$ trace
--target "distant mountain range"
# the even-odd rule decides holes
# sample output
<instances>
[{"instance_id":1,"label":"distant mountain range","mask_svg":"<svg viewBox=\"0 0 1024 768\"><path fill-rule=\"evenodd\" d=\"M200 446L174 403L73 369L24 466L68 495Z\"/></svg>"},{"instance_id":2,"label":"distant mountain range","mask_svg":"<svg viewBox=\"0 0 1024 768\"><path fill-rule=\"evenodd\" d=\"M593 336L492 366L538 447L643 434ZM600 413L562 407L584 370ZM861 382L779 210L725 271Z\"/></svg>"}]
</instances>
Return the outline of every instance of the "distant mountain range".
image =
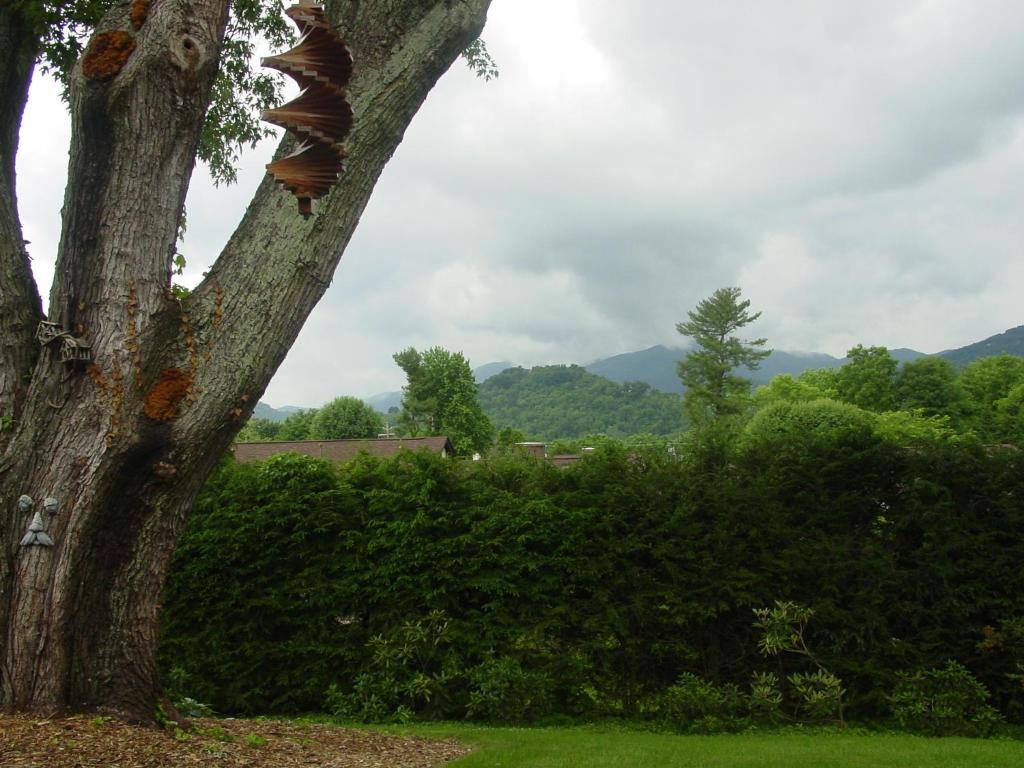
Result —
<instances>
[{"instance_id":1,"label":"distant mountain range","mask_svg":"<svg viewBox=\"0 0 1024 768\"><path fill-rule=\"evenodd\" d=\"M290 415L296 412L307 409L296 406L283 406L280 408L274 408L262 402L258 402L253 413L253 417L266 419L277 422L283 421Z\"/></svg>"},{"instance_id":2,"label":"distant mountain range","mask_svg":"<svg viewBox=\"0 0 1024 768\"><path fill-rule=\"evenodd\" d=\"M638 351L620 354L598 360L582 366L587 372L601 376L617 383L636 381L646 383L655 389L665 392L679 393L683 390L676 371L677 362L685 357L688 350L684 348L671 348L659 345ZM787 373L795 376L809 369L841 367L846 359L820 353L789 352L777 350L762 362L758 370L747 374L755 384L764 384L776 375ZM946 358L959 367L979 358L1005 353L1024 356L1024 326L1019 326L996 335L960 348L940 352L936 356ZM387 413L390 407L401 407L402 392L398 391L382 393L362 399L381 413ZM291 405L276 409L259 402L253 416L281 421L302 408ZM478 384L514 366L512 362L503 361L484 364L473 371ZM900 348L889 351L898 361L907 362L927 355L916 350Z\"/></svg>"},{"instance_id":3,"label":"distant mountain range","mask_svg":"<svg viewBox=\"0 0 1024 768\"><path fill-rule=\"evenodd\" d=\"M941 352L937 355L948 359L959 367L967 364L978 358L1003 354L1010 354L1024 357L1024 325L1022 325L961 348Z\"/></svg>"},{"instance_id":4,"label":"distant mountain range","mask_svg":"<svg viewBox=\"0 0 1024 768\"><path fill-rule=\"evenodd\" d=\"M400 409L403 395L402 391L394 391L377 394L369 397L362 398L362 400L379 412L387 414L392 407Z\"/></svg>"},{"instance_id":5,"label":"distant mountain range","mask_svg":"<svg viewBox=\"0 0 1024 768\"><path fill-rule=\"evenodd\" d=\"M620 383L628 381L642 381L657 389L667 392L681 393L683 389L677 373L677 363L688 355L688 348L671 348L659 345L641 351L622 354L596 361L585 366L586 370ZM745 375L758 384L766 383L776 375L783 373L798 374L808 369L840 367L842 361L826 354L810 353L805 354L774 351L755 372L746 371Z\"/></svg>"},{"instance_id":6,"label":"distant mountain range","mask_svg":"<svg viewBox=\"0 0 1024 768\"><path fill-rule=\"evenodd\" d=\"M681 393L683 389L677 374L677 363L687 355L688 348L670 348L660 345L639 351L621 354L598 360L583 366L588 372L603 376L615 382L641 381L660 391ZM807 370L819 368L839 368L847 359L820 353L789 352L776 350L760 364L758 370L744 372L756 385L765 384L775 376L786 373L796 376ZM1006 353L1024 356L1024 325L961 348L940 352L935 356L944 357L959 367L981 357ZM900 362L909 362L927 354L907 348L890 349L890 354ZM476 370L489 369L491 364Z\"/></svg>"},{"instance_id":7,"label":"distant mountain range","mask_svg":"<svg viewBox=\"0 0 1024 768\"><path fill-rule=\"evenodd\" d=\"M687 355L688 348L670 348L659 345L638 352L627 353L596 361L584 367L590 372L603 376L619 383L630 381L643 381L657 389L667 392L681 393L683 388L677 373L677 363ZM760 365L757 370L741 369L743 374L757 385L766 384L777 375L786 374L796 376L807 370L822 368L837 368L842 366L847 360L821 353L790 352L775 350ZM924 353L906 349L889 350L898 361L907 362L922 357Z\"/></svg>"},{"instance_id":8,"label":"distant mountain range","mask_svg":"<svg viewBox=\"0 0 1024 768\"><path fill-rule=\"evenodd\" d=\"M505 370L515 367L513 363L505 361L484 364L473 371L476 383L480 384L495 375L500 373Z\"/></svg>"}]
</instances>

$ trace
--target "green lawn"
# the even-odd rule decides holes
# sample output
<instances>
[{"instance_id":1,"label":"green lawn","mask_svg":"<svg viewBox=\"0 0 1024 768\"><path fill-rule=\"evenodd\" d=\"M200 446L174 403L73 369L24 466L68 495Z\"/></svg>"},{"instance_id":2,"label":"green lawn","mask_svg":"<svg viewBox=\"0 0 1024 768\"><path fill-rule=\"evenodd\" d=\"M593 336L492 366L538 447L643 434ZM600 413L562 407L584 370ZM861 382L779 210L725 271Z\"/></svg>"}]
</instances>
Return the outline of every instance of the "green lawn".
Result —
<instances>
[{"instance_id":1,"label":"green lawn","mask_svg":"<svg viewBox=\"0 0 1024 768\"><path fill-rule=\"evenodd\" d=\"M474 753L451 764L454 768L890 768L1021 768L1024 764L1024 742L1003 740L942 739L890 734L866 734L802 733L687 736L596 728L489 728L444 724L387 729L392 732L439 738L454 738L473 747Z\"/></svg>"}]
</instances>

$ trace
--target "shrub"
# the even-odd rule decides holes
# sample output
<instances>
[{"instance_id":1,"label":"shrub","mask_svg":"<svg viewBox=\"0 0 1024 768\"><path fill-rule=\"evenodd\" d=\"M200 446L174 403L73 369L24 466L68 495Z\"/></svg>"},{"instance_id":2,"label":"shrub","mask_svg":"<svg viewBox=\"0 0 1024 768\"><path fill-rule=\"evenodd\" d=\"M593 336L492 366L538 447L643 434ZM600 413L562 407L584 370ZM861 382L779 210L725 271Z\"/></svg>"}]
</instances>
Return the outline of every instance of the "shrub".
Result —
<instances>
[{"instance_id":1,"label":"shrub","mask_svg":"<svg viewBox=\"0 0 1024 768\"><path fill-rule=\"evenodd\" d=\"M816 668L813 672L789 674L787 678L796 703L795 709L800 716L815 721L835 719L839 725L845 727L843 711L843 696L845 691L839 678L822 665L816 654L811 651L805 639L807 624L814 614L813 610L789 601L775 601L773 608L762 608L753 610L758 620L753 625L763 633L757 645L764 656L776 656L784 652L800 656L811 662ZM778 699L781 704L781 694Z\"/></svg>"},{"instance_id":2,"label":"shrub","mask_svg":"<svg viewBox=\"0 0 1024 768\"><path fill-rule=\"evenodd\" d=\"M981 630L982 639L975 648L981 653L976 674L984 681L992 697L990 702L1004 714L1009 722L1017 724L1024 722L1024 616L1004 618L995 625L984 625Z\"/></svg>"},{"instance_id":3,"label":"shrub","mask_svg":"<svg viewBox=\"0 0 1024 768\"><path fill-rule=\"evenodd\" d=\"M755 672L752 676L748 701L748 706L752 719L762 723L775 724L781 720L782 716L781 708L783 701L783 696L779 687L779 679L776 674L769 672Z\"/></svg>"},{"instance_id":4,"label":"shrub","mask_svg":"<svg viewBox=\"0 0 1024 768\"><path fill-rule=\"evenodd\" d=\"M840 679L827 670L819 669L809 673L796 673L786 676L797 702L798 711L809 721L830 721L838 714L840 725L845 725L842 718L842 697L845 692Z\"/></svg>"},{"instance_id":5,"label":"shrub","mask_svg":"<svg viewBox=\"0 0 1024 768\"><path fill-rule=\"evenodd\" d=\"M689 673L683 673L674 684L647 705L658 721L678 731L692 733L709 733L739 730L747 724L747 708L744 695L737 686L730 684L717 685Z\"/></svg>"},{"instance_id":6,"label":"shrub","mask_svg":"<svg viewBox=\"0 0 1024 768\"><path fill-rule=\"evenodd\" d=\"M407 621L391 634L374 636L369 642L373 658L366 671L356 677L351 692L346 694L334 684L327 690L327 706L335 715L364 722L404 722L416 715L431 717L450 717L462 714L451 700L463 675L460 661L449 636L449 620L441 611L432 611L425 619Z\"/></svg>"},{"instance_id":7,"label":"shrub","mask_svg":"<svg viewBox=\"0 0 1024 768\"><path fill-rule=\"evenodd\" d=\"M988 736L1003 721L998 712L986 703L989 698L988 691L966 668L954 661L949 661L944 668L926 669L903 675L888 699L894 716L901 727L917 732L938 736Z\"/></svg>"},{"instance_id":8,"label":"shrub","mask_svg":"<svg viewBox=\"0 0 1024 768\"><path fill-rule=\"evenodd\" d=\"M766 451L771 455L783 454L787 460L806 459L809 451L825 452L835 454L855 452L873 444L877 439L874 434L875 415L855 406L826 399L792 403L781 401L761 409L747 424L739 441L740 449L746 451Z\"/></svg>"},{"instance_id":9,"label":"shrub","mask_svg":"<svg viewBox=\"0 0 1024 768\"><path fill-rule=\"evenodd\" d=\"M540 672L524 670L518 661L507 657L486 660L469 671L470 692L466 715L471 719L512 724L534 721L552 714L553 704L550 678Z\"/></svg>"}]
</instances>

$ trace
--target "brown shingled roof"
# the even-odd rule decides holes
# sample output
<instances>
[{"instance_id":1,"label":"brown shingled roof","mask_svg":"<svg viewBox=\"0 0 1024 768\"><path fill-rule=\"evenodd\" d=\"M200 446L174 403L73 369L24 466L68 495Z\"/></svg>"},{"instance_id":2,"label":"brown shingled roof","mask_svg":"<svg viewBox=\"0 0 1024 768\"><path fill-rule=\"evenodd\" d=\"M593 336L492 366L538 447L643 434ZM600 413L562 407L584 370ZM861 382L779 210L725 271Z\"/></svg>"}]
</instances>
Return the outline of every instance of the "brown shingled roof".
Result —
<instances>
[{"instance_id":1,"label":"brown shingled roof","mask_svg":"<svg viewBox=\"0 0 1024 768\"><path fill-rule=\"evenodd\" d=\"M231 449L237 461L244 463L263 460L275 455L285 453L293 453L327 459L331 461L342 462L354 459L360 451L365 451L374 457L392 457L402 448L412 451L424 450L450 457L455 452L449 438L442 436L430 437L375 439L363 439L254 442L235 443Z\"/></svg>"}]
</instances>

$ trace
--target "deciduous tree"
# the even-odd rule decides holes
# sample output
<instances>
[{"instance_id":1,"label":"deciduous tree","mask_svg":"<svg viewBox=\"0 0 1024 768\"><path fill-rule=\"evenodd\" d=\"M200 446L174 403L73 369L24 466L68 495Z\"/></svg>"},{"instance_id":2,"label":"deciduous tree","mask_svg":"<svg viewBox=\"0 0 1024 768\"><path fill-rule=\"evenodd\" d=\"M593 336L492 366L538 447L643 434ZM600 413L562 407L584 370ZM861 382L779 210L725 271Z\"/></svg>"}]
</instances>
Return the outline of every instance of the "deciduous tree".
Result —
<instances>
[{"instance_id":1,"label":"deciduous tree","mask_svg":"<svg viewBox=\"0 0 1024 768\"><path fill-rule=\"evenodd\" d=\"M357 65L348 91L357 123L347 142L347 173L309 221L297 215L293 198L265 177L238 227L204 279L186 298L169 292L175 244L186 192L219 74L231 59L229 17L229 0L144 0L68 4L23 0L0 5L0 419L0 709L45 711L100 709L139 719L151 718L159 692L155 656L158 605L168 563L192 500L216 461L251 412L310 312L327 287L380 173L433 84L482 29L489 0L371 0L325 3L330 21L348 41ZM83 51L67 74L72 133L62 229L47 317L60 330L90 344L91 363L68 365L33 338L43 314L17 215L14 172L18 132L32 71L57 21L46 13L84 6L100 10ZM57 498L56 512L45 520L53 546L18 546L33 514L16 503L20 495Z\"/></svg>"},{"instance_id":2,"label":"deciduous tree","mask_svg":"<svg viewBox=\"0 0 1024 768\"><path fill-rule=\"evenodd\" d=\"M410 347L394 355L395 361L406 374L408 384L402 389L404 393L400 423L411 434L446 435L451 440L456 452L463 455L488 450L494 436L494 428L479 403L474 375L466 359L461 352L453 353L440 347L433 347L421 353Z\"/></svg>"},{"instance_id":3,"label":"deciduous tree","mask_svg":"<svg viewBox=\"0 0 1024 768\"><path fill-rule=\"evenodd\" d=\"M310 439L313 422L318 409L303 409L290 414L280 424L274 439L292 441Z\"/></svg>"},{"instance_id":4,"label":"deciduous tree","mask_svg":"<svg viewBox=\"0 0 1024 768\"><path fill-rule=\"evenodd\" d=\"M1015 355L1004 354L977 359L962 369L958 382L967 397L966 409L969 423L983 439L993 441L1005 439L1003 435L1024 432L1019 423L1013 424L1014 407L1012 394L1016 388L1024 385L1024 358ZM1018 403L1020 395L1017 391Z\"/></svg>"},{"instance_id":5,"label":"deciduous tree","mask_svg":"<svg viewBox=\"0 0 1024 768\"><path fill-rule=\"evenodd\" d=\"M358 398L346 396L335 399L318 409L313 418L309 437L315 440L358 438L374 438L384 430L384 418L371 407Z\"/></svg>"},{"instance_id":6,"label":"deciduous tree","mask_svg":"<svg viewBox=\"0 0 1024 768\"><path fill-rule=\"evenodd\" d=\"M887 348L879 346L865 347L859 344L847 352L848 361L838 372L836 381L839 395L842 400L868 410L879 411L890 411L896 408L896 375L899 363L889 352Z\"/></svg>"},{"instance_id":7,"label":"deciduous tree","mask_svg":"<svg viewBox=\"0 0 1024 768\"><path fill-rule=\"evenodd\" d=\"M281 430L282 423L265 418L253 417L246 424L239 432L236 438L238 442L250 442L269 441L276 440Z\"/></svg>"},{"instance_id":8,"label":"deciduous tree","mask_svg":"<svg viewBox=\"0 0 1024 768\"><path fill-rule=\"evenodd\" d=\"M900 409L921 409L927 416L943 415L958 417L962 413L964 402L963 392L957 384L957 373L954 365L944 358L928 356L904 364L897 373L895 379L895 396Z\"/></svg>"}]
</instances>

